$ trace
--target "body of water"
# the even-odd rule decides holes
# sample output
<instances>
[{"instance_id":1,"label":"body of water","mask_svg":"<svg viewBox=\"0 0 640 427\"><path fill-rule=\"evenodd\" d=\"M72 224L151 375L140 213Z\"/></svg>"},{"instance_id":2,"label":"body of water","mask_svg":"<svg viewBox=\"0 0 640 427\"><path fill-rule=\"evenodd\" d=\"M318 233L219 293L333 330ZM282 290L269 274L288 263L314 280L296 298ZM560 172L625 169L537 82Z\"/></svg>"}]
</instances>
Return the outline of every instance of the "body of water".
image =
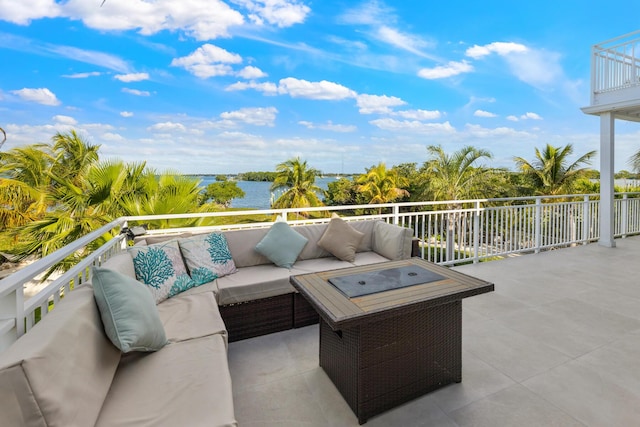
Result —
<instances>
[{"instance_id":1,"label":"body of water","mask_svg":"<svg viewBox=\"0 0 640 427\"><path fill-rule=\"evenodd\" d=\"M270 209L271 193L270 188L272 182L240 181L236 181L238 185L245 193L245 197L240 199L234 199L231 204L231 207L237 208ZM321 188L326 190L328 187L328 183L335 181L337 179L333 177L329 177L325 178L316 178L316 185ZM204 176L199 178L202 180L201 185L203 188L215 181L215 176Z\"/></svg>"}]
</instances>

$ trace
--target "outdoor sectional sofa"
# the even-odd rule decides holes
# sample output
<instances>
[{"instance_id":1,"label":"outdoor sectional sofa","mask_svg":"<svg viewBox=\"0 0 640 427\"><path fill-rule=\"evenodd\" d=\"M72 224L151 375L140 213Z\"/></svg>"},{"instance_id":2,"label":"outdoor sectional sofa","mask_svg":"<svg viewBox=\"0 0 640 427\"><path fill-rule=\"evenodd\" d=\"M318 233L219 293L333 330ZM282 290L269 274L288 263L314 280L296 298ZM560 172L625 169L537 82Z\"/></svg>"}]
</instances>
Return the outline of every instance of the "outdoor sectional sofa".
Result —
<instances>
[{"instance_id":1,"label":"outdoor sectional sofa","mask_svg":"<svg viewBox=\"0 0 640 427\"><path fill-rule=\"evenodd\" d=\"M315 323L319 318L307 302L295 292L288 279L292 275L409 258L414 250L411 230L379 221L354 221L346 228L343 220L335 218L329 223L290 227L276 223L273 227L227 231L223 233L234 264L224 276L160 300L136 280L135 248L108 259L101 268L93 269L92 283L81 285L58 303L56 308L5 352L0 355L0 413L6 425L45 426L169 426L182 425L237 426L234 414L230 373L227 361L227 342ZM142 291L145 302L153 307L149 321L158 323L155 334L135 331L147 318L128 325L133 330L114 328L105 311L117 318L120 305L105 302L105 293L129 286ZM269 241L271 250L293 246L295 240L300 252L294 251L295 262L286 269L273 264L274 255L262 247ZM135 245L159 246L194 240L197 235L183 235L140 237ZM286 233L270 240L278 226L297 233L293 240ZM145 314L148 306L133 306L131 312ZM350 258L351 262L337 259L327 248L340 256ZM126 298L121 307L129 306L134 298ZM362 233L357 244L349 237Z\"/></svg>"}]
</instances>

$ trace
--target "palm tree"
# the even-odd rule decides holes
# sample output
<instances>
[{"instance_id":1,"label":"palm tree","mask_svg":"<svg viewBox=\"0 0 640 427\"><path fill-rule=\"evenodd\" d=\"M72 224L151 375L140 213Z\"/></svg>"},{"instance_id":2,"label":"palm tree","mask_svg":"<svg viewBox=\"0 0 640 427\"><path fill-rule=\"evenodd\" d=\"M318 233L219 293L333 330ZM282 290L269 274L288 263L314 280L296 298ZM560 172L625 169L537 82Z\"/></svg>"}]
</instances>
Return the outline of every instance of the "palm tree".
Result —
<instances>
[{"instance_id":1,"label":"palm tree","mask_svg":"<svg viewBox=\"0 0 640 427\"><path fill-rule=\"evenodd\" d=\"M51 180L48 174L53 158L48 146L41 144L36 144L31 146L14 148L6 152L0 153L0 230L7 228L16 227L37 219L41 217L53 203L48 196L51 185Z\"/></svg>"},{"instance_id":2,"label":"palm tree","mask_svg":"<svg viewBox=\"0 0 640 427\"><path fill-rule=\"evenodd\" d=\"M640 150L638 150L629 160L629 164L631 165L634 172L636 173L640 173Z\"/></svg>"},{"instance_id":3,"label":"palm tree","mask_svg":"<svg viewBox=\"0 0 640 427\"><path fill-rule=\"evenodd\" d=\"M532 180L536 193L540 195L552 195L571 194L576 191L579 180L587 175L589 169L581 166L591 164L591 158L596 155L596 151L591 151L581 156L570 165L568 158L573 152L572 143L562 147L557 147L547 144L544 150L535 149L536 159L532 164L520 157L515 157L514 160L520 171ZM573 218L577 215L572 211L575 207L571 206L568 214L571 227L572 240L575 240L577 232L577 225Z\"/></svg>"},{"instance_id":4,"label":"palm tree","mask_svg":"<svg viewBox=\"0 0 640 427\"><path fill-rule=\"evenodd\" d=\"M436 146L432 145L426 148L430 154L430 159L425 163L424 168L429 180L426 190L435 200L450 201L447 205L448 210L461 209L461 204L454 201L459 200L474 198L482 195L483 185L494 171L481 166L475 166L476 162L484 158L490 159L492 156L490 152L469 146L464 147L449 156L440 145ZM454 213L448 213L447 218L446 260L452 260L454 255L455 235L456 224L460 223L461 215ZM459 230L463 229L465 225L460 225Z\"/></svg>"},{"instance_id":5,"label":"palm tree","mask_svg":"<svg viewBox=\"0 0 640 427\"><path fill-rule=\"evenodd\" d=\"M369 204L381 204L393 202L405 196L409 196L409 192L403 188L409 185L408 180L404 177L400 176L396 170L392 169L387 169L385 163L381 162L376 166L372 166L367 172L357 177L356 182L356 189L367 199ZM381 207L378 212L381 213Z\"/></svg>"},{"instance_id":6,"label":"palm tree","mask_svg":"<svg viewBox=\"0 0 640 427\"><path fill-rule=\"evenodd\" d=\"M536 160L531 163L521 157L513 157L516 165L520 171L532 179L533 185L538 195L551 195L570 194L574 192L577 181L585 175L589 169L581 166L590 164L592 159L595 155L597 151L591 151L581 156L570 165L568 159L573 153L573 147L571 143L563 147L557 147L547 144L544 150L535 149Z\"/></svg>"},{"instance_id":7,"label":"palm tree","mask_svg":"<svg viewBox=\"0 0 640 427\"><path fill-rule=\"evenodd\" d=\"M427 187L427 191L434 200L447 200L451 201L474 198L483 196L483 183L493 171L482 166L474 166L481 158L492 159L492 154L488 151L468 146L464 147L450 155L446 153L441 145L433 146L426 147L431 157L425 164L424 169L428 176L429 181ZM452 209L458 208L460 204L452 203L447 208Z\"/></svg>"},{"instance_id":8,"label":"palm tree","mask_svg":"<svg viewBox=\"0 0 640 427\"><path fill-rule=\"evenodd\" d=\"M325 192L315 184L315 178L321 174L318 170L308 166L306 161L302 161L297 157L286 161L277 165L276 170L277 174L271 186L271 191L285 190L272 204L272 208L293 208L323 206L323 204L319 197Z\"/></svg>"}]
</instances>

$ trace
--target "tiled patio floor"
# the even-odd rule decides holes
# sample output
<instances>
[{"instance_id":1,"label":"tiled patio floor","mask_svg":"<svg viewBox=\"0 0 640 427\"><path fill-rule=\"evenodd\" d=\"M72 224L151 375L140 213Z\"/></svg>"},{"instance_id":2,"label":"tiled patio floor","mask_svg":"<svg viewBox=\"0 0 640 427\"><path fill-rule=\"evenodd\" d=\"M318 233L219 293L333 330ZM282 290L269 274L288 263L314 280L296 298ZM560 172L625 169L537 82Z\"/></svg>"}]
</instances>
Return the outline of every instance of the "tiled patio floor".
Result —
<instances>
[{"instance_id":1,"label":"tiled patio floor","mask_svg":"<svg viewBox=\"0 0 640 427\"><path fill-rule=\"evenodd\" d=\"M455 269L496 283L495 292L466 299L463 305L463 380L370 419L367 426L608 426L640 426L640 236L616 241L618 247L611 249L594 244L460 267ZM241 426L358 426L357 419L318 364L318 325L229 344L229 354L237 420Z\"/></svg>"}]
</instances>

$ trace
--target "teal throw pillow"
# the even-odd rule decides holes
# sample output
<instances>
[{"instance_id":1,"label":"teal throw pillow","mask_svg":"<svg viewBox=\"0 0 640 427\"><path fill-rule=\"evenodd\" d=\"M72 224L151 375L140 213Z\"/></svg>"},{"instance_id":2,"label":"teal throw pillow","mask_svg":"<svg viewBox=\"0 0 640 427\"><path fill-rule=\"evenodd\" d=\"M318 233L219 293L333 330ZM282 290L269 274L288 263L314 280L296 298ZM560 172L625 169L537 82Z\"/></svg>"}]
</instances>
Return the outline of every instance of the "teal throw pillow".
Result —
<instances>
[{"instance_id":1,"label":"teal throw pillow","mask_svg":"<svg viewBox=\"0 0 640 427\"><path fill-rule=\"evenodd\" d=\"M151 352L161 349L167 342L165 332L154 299L146 286L134 279L109 269L93 267L92 272L92 281L95 299L99 310L106 334L113 344L124 353L135 351Z\"/></svg>"},{"instance_id":2,"label":"teal throw pillow","mask_svg":"<svg viewBox=\"0 0 640 427\"><path fill-rule=\"evenodd\" d=\"M272 225L269 231L260 242L256 245L255 250L266 257L279 267L292 268L298 256L309 240L290 227L286 222L278 221Z\"/></svg>"},{"instance_id":3,"label":"teal throw pillow","mask_svg":"<svg viewBox=\"0 0 640 427\"><path fill-rule=\"evenodd\" d=\"M135 246L127 249L132 257L137 280L148 286L157 304L188 289L198 285L198 283L194 282L188 274L176 239L164 242L145 246Z\"/></svg>"},{"instance_id":4,"label":"teal throw pillow","mask_svg":"<svg viewBox=\"0 0 640 427\"><path fill-rule=\"evenodd\" d=\"M178 239L178 243L191 277L198 285L213 281L217 278L225 276L236 272L237 270L230 251L228 245L226 238L223 233L217 232L196 235L191 237Z\"/></svg>"}]
</instances>

